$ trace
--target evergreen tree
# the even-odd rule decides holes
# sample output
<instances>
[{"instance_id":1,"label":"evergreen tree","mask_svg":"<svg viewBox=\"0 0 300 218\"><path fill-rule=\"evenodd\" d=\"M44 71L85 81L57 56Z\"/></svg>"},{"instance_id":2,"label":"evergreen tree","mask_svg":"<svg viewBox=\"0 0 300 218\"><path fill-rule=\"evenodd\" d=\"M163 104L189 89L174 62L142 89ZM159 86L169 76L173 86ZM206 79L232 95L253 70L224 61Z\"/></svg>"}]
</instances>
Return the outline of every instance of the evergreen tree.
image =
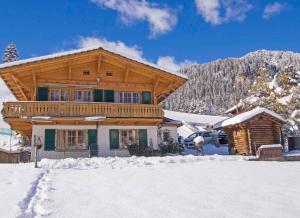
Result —
<instances>
[{"instance_id":1,"label":"evergreen tree","mask_svg":"<svg viewBox=\"0 0 300 218\"><path fill-rule=\"evenodd\" d=\"M4 51L3 57L2 59L3 63L11 62L19 60L19 54L16 47L14 43L12 43L8 44L8 45Z\"/></svg>"}]
</instances>

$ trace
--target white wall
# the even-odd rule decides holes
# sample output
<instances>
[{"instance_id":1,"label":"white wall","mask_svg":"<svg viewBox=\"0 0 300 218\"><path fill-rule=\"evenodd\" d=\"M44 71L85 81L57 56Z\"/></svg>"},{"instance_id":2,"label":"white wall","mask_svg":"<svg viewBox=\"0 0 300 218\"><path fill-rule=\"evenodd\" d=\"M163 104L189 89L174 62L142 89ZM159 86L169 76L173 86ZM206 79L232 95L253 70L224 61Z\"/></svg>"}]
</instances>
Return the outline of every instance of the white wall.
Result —
<instances>
[{"instance_id":1,"label":"white wall","mask_svg":"<svg viewBox=\"0 0 300 218\"><path fill-rule=\"evenodd\" d=\"M158 149L157 144L157 126L99 126L98 133L99 157L100 156L129 156L129 153L127 149L110 150L109 134L109 130L112 129L147 129L148 146L150 145L150 141L152 140L153 146L154 149Z\"/></svg>"},{"instance_id":2,"label":"white wall","mask_svg":"<svg viewBox=\"0 0 300 218\"><path fill-rule=\"evenodd\" d=\"M153 147L154 149L158 149L158 145L160 138L157 134L157 130L158 130L157 126L98 126L98 144L99 156L129 156L129 153L127 149L110 150L109 135L109 129L147 129L148 146L150 146L150 142L152 141ZM34 135L39 136L43 145L44 143L45 133L45 129L97 129L96 125L87 126L63 125L33 125L32 140L32 145L34 144L33 139L34 141ZM39 159L46 158L57 159L55 158L78 157L88 157L88 152L79 151L73 152L67 152L45 151L43 146L39 151ZM171 130L171 137L177 139L176 127L162 127L167 128ZM34 149L32 149L32 158L34 158Z\"/></svg>"},{"instance_id":3,"label":"white wall","mask_svg":"<svg viewBox=\"0 0 300 218\"><path fill-rule=\"evenodd\" d=\"M67 125L33 125L32 130L32 147L34 143L34 137L35 135L39 137L40 137L43 146L45 139L45 129L68 129L72 130L73 129L96 129L96 125L83 126ZM40 149L39 150L38 155L38 159L48 158L51 159L57 159L71 157L75 158L80 157L88 157L89 153L87 151L83 151L73 152L75 151L69 152L63 152L49 151L45 151L44 146ZM33 146L31 150L32 152L31 158L32 156L32 160L34 160L35 156L35 154L34 149Z\"/></svg>"}]
</instances>

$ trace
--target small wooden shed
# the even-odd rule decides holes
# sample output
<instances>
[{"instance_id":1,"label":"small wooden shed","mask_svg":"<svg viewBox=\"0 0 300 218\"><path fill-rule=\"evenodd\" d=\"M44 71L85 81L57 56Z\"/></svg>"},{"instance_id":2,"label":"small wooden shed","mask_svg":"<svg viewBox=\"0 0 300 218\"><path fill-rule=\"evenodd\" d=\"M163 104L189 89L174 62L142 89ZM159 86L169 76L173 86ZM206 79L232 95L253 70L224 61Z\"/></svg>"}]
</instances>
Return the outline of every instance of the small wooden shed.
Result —
<instances>
[{"instance_id":1,"label":"small wooden shed","mask_svg":"<svg viewBox=\"0 0 300 218\"><path fill-rule=\"evenodd\" d=\"M218 123L213 127L216 129L223 129L228 136L229 140L229 146L230 150L234 149L237 154L246 155L256 155L256 152L259 146L263 145L278 144L282 144L281 127L285 123L285 119L276 113L265 108L258 107L254 109L237 115L233 117Z\"/></svg>"}]
</instances>

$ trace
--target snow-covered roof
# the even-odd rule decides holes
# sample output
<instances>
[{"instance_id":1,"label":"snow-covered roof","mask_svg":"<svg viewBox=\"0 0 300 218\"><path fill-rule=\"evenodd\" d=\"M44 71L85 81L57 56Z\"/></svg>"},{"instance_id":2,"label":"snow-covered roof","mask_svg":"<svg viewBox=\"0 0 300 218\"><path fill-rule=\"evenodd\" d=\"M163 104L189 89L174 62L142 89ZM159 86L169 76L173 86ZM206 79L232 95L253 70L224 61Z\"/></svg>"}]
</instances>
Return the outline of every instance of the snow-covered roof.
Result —
<instances>
[{"instance_id":1,"label":"snow-covered roof","mask_svg":"<svg viewBox=\"0 0 300 218\"><path fill-rule=\"evenodd\" d=\"M241 101L237 104L230 108L226 111L224 112L227 114L228 114L236 110L237 109L242 107L248 103L251 104L259 100L260 98L255 96L252 96L248 97L245 99Z\"/></svg>"},{"instance_id":2,"label":"snow-covered roof","mask_svg":"<svg viewBox=\"0 0 300 218\"><path fill-rule=\"evenodd\" d=\"M175 75L182 78L187 79L187 76L182 74L165 68L149 62L142 59L137 58L119 51L109 48L105 46L96 46L92 47L79 49L63 52L56 53L48 55L32 58L22 60L6 63L0 64L0 69L16 66L24 64L36 62L46 60L75 54L87 52L95 50L102 49L104 50L112 53L129 59L154 68L161 70L167 73Z\"/></svg>"},{"instance_id":3,"label":"snow-covered roof","mask_svg":"<svg viewBox=\"0 0 300 218\"><path fill-rule=\"evenodd\" d=\"M189 136L193 133L197 131L205 131L205 129L200 126L193 126L189 124L184 121L182 123L183 125L177 128L177 131L178 135L184 137L182 138L187 138Z\"/></svg>"},{"instance_id":4,"label":"snow-covered roof","mask_svg":"<svg viewBox=\"0 0 300 218\"><path fill-rule=\"evenodd\" d=\"M260 114L265 113L270 115L284 122L286 121L283 117L276 113L272 111L265 108L259 107L258 107L254 109L240 114L231 118L225 120L215 124L214 127L214 128L218 128L233 125L238 124L246 121Z\"/></svg>"},{"instance_id":5,"label":"snow-covered roof","mask_svg":"<svg viewBox=\"0 0 300 218\"><path fill-rule=\"evenodd\" d=\"M229 117L218 116L204 115L187 113L164 110L164 117L174 120L180 121L184 121L188 123L200 124L211 125L211 126L215 124L216 123L228 118Z\"/></svg>"}]
</instances>

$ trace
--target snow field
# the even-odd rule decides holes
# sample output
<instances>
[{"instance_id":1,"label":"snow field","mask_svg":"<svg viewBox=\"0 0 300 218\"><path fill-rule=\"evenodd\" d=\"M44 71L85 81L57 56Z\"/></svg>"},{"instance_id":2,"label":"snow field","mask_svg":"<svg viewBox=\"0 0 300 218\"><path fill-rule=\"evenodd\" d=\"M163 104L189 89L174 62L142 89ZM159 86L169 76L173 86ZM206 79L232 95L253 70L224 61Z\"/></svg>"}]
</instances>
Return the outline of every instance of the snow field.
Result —
<instances>
[{"instance_id":1,"label":"snow field","mask_svg":"<svg viewBox=\"0 0 300 218\"><path fill-rule=\"evenodd\" d=\"M40 169L34 169L32 164L6 165L0 165L0 202L1 216L6 218L15 217L25 218L30 217L138 217L174 217L228 217L232 218L255 217L297 217L300 213L300 191L299 187L300 175L300 162L263 162L247 161L248 157L234 156L194 156L188 155L186 156L111 158L91 158L55 160L49 160L45 159L39 162Z\"/></svg>"},{"instance_id":2,"label":"snow field","mask_svg":"<svg viewBox=\"0 0 300 218\"><path fill-rule=\"evenodd\" d=\"M4 164L0 164L0 217L7 218L16 217L22 213L23 208L25 205L27 200L31 194L31 190L32 184L34 184L44 170L42 169L33 169L32 165L26 164L12 165Z\"/></svg>"}]
</instances>

